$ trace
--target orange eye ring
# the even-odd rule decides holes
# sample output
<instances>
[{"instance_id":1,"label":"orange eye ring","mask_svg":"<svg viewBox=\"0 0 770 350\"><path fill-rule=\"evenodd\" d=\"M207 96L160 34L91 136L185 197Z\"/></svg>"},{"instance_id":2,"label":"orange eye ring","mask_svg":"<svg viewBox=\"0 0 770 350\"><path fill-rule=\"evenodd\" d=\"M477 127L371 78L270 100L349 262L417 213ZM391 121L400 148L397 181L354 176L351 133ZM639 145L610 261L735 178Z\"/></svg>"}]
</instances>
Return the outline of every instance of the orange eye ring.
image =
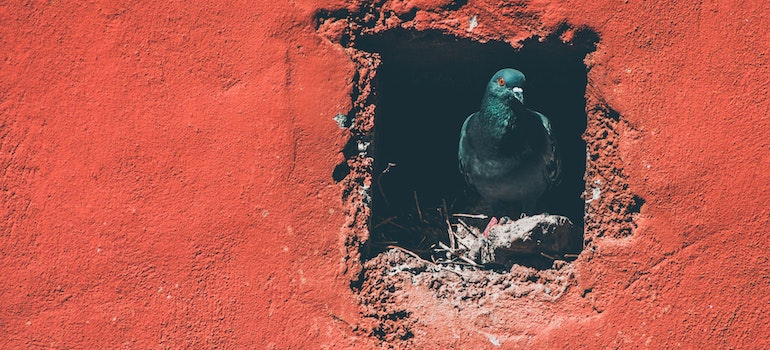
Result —
<instances>
[{"instance_id":1,"label":"orange eye ring","mask_svg":"<svg viewBox=\"0 0 770 350\"><path fill-rule=\"evenodd\" d=\"M505 82L504 78L500 77L499 76L497 83L498 81L499 86L505 86Z\"/></svg>"}]
</instances>

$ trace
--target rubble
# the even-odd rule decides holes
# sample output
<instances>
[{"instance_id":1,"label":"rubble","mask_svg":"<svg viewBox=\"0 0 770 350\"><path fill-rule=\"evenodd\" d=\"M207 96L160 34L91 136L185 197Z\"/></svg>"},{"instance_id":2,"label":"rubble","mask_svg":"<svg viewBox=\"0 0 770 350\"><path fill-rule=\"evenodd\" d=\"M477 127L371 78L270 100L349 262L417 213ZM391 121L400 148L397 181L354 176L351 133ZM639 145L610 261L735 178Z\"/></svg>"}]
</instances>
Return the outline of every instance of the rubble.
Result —
<instances>
[{"instance_id":1,"label":"rubble","mask_svg":"<svg viewBox=\"0 0 770 350\"><path fill-rule=\"evenodd\" d=\"M569 245L569 235L572 229L572 223L567 217L556 215L541 214L532 216L524 217L518 220L503 219L501 223L489 228L486 235L473 228L466 225L458 225L454 233L463 256L481 265L491 264L508 265L513 258L524 255L541 255L548 257L565 253Z\"/></svg>"}]
</instances>

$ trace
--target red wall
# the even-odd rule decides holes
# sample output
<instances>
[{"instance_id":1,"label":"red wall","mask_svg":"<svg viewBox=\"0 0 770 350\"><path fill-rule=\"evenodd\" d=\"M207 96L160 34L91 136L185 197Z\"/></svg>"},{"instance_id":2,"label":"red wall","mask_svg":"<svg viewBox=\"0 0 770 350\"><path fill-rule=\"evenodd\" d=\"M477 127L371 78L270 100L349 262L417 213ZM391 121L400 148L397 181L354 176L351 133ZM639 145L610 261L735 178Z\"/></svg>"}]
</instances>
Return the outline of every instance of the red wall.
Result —
<instances>
[{"instance_id":1,"label":"red wall","mask_svg":"<svg viewBox=\"0 0 770 350\"><path fill-rule=\"evenodd\" d=\"M343 2L299 0L229 4L81 4L8 2L0 4L0 154L2 200L0 234L0 348L212 348L367 348L378 344L357 328L365 326L345 258L343 188L330 177L349 135L331 117L349 111L354 65L341 47L315 32L317 10L357 9ZM770 347L770 268L766 230L770 221L770 117L768 49L770 1L675 2L627 0L509 2L530 15L528 28L518 29L499 13L498 1L471 1L456 12L443 9L450 1L390 1L385 10L419 8L414 26L463 29L469 15L479 16L478 34L508 32L513 40L562 24L592 27L602 38L590 61L589 83L639 134L619 146L630 188L645 200L634 234L627 238L598 238L593 256L575 261L579 275L574 293L591 287L591 303L604 312L583 319L561 318L524 337L508 337L503 347L750 347ZM448 337L451 326L437 321L415 331L414 346L468 348L484 336ZM528 323L526 316L509 322Z\"/></svg>"}]
</instances>

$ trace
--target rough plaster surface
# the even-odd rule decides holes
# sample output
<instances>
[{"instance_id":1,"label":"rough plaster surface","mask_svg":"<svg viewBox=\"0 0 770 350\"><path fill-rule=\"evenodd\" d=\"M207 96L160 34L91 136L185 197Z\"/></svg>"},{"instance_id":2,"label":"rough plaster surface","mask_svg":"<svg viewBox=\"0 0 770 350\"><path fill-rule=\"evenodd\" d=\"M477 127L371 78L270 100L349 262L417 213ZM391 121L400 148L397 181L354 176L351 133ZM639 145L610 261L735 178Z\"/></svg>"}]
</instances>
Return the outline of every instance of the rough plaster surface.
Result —
<instances>
[{"instance_id":1,"label":"rough plaster surface","mask_svg":"<svg viewBox=\"0 0 770 350\"><path fill-rule=\"evenodd\" d=\"M768 50L770 5L765 1L676 2L608 1L469 1L465 4L438 0L386 1L372 14L368 3L299 0L293 2L141 4L1 3L0 11L0 163L3 174L0 243L0 347L5 348L267 348L472 347L534 348L671 347L768 347L770 265L767 258L770 186L770 117ZM319 28L319 17L370 16L371 28L437 29L473 38L518 42L530 36L552 33L561 27L592 29L601 37L596 51L587 58L589 123L587 133L611 129L599 144L589 144L589 154L608 157L607 168L587 168L589 209L594 218L633 202L635 198L604 195L627 188L645 202L633 223L609 217L585 222L588 248L570 265L560 267L571 276L559 298L507 297L472 312L420 291L407 301L386 289L375 304L359 288L383 288L365 277L407 257L379 257L383 263L364 270L358 249L366 240L364 193L348 193L351 181L369 187L368 177L333 180L332 170L346 159L341 151L353 135L333 118L339 114L356 117L357 131L371 127L373 110L366 110L367 91L353 91L371 77L358 54L341 46L345 28ZM376 332L384 324L369 316L372 306L397 309L384 344ZM364 156L352 161L353 177L372 166ZM424 311L401 318L401 311L418 306ZM419 280L402 287L407 293L423 285Z\"/></svg>"}]
</instances>

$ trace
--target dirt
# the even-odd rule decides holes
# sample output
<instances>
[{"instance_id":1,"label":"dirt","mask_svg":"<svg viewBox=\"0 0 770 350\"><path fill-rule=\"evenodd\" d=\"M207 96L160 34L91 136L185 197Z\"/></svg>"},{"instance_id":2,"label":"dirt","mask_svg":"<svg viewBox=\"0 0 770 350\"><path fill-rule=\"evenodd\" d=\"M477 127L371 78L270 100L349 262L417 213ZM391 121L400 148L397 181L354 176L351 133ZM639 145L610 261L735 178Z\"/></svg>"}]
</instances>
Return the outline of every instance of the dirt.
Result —
<instances>
[{"instance_id":1,"label":"dirt","mask_svg":"<svg viewBox=\"0 0 770 350\"><path fill-rule=\"evenodd\" d=\"M452 310L454 317L472 318L480 314L490 313L498 304L505 305L515 299L552 303L558 300L575 282L573 266L565 261L553 261L550 269L539 269L517 265L500 272L453 264L436 264L408 254L401 250L392 249L378 255L364 263L363 283L360 289L361 301L365 311L364 315L376 320L376 327L369 331L385 345L400 347L412 346L416 331L431 321L423 319L426 309L439 307Z\"/></svg>"}]
</instances>

